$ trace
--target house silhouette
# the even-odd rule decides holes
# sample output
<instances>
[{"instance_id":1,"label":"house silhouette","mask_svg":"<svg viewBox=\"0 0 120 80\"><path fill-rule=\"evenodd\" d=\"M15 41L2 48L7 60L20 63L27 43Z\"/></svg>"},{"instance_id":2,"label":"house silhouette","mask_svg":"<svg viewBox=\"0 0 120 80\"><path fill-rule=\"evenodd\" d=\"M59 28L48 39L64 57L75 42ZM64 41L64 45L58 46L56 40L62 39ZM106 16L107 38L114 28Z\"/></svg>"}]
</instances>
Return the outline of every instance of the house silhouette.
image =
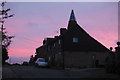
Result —
<instances>
[{"instance_id":1,"label":"house silhouette","mask_svg":"<svg viewBox=\"0 0 120 80\"><path fill-rule=\"evenodd\" d=\"M65 28L61 28L60 31L60 35L53 38L47 38L43 40L43 45L37 48L36 51L37 57L41 57L46 59L47 63L48 61L50 65L60 67L92 67L96 66L96 64L99 65L105 65L105 59L109 50L110 49L108 49L96 40L93 38L84 30L78 25L74 14L74 12L72 9L71 13L67 29Z\"/></svg>"}]
</instances>

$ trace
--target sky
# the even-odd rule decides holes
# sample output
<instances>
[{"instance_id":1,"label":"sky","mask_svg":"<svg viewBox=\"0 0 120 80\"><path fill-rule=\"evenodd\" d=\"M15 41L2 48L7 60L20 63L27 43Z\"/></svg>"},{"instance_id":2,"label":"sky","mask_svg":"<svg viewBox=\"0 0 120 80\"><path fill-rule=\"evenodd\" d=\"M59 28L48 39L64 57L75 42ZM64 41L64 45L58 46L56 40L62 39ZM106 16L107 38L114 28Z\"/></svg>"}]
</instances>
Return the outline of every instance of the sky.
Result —
<instances>
[{"instance_id":1,"label":"sky","mask_svg":"<svg viewBox=\"0 0 120 80\"><path fill-rule=\"evenodd\" d=\"M4 9L11 8L11 11L9 11L9 14L15 14L14 17L5 20L4 26L6 29L8 35L14 35L15 37L16 38L12 39L12 42L8 49L8 54L10 58L9 57L8 62L15 63L21 63L24 61L29 61L31 55L35 55L36 48L40 47L42 44L43 39L47 37L53 37L57 35L59 35L59 29L62 28L67 28L68 23L71 11L73 8L77 22L84 30L101 43L108 48L111 47L115 48L117 46L116 43L118 40L118 3L116 2L7 2Z\"/></svg>"}]
</instances>

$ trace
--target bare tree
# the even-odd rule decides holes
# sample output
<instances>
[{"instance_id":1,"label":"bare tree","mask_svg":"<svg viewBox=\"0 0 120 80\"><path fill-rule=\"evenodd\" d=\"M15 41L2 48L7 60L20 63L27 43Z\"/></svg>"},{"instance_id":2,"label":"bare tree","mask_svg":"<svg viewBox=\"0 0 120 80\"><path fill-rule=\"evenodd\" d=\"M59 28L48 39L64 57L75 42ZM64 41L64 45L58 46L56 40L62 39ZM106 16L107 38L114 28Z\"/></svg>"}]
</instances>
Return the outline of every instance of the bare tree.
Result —
<instances>
[{"instance_id":1,"label":"bare tree","mask_svg":"<svg viewBox=\"0 0 120 80\"><path fill-rule=\"evenodd\" d=\"M13 17L14 14L10 15L8 15L8 11L10 11L10 7L9 9L4 9L5 3L7 2L2 2L0 5L2 8L2 10L0 10L0 21L1 27L1 31L0 31L2 39L1 40L1 44L0 44L2 47L2 61L4 65L5 61L6 60L10 57L8 57L8 53L7 49L9 45L10 45L12 40L11 39L15 37L13 36L7 35L7 32L4 30L7 28L4 28L4 24L5 20L6 19L10 17Z\"/></svg>"}]
</instances>

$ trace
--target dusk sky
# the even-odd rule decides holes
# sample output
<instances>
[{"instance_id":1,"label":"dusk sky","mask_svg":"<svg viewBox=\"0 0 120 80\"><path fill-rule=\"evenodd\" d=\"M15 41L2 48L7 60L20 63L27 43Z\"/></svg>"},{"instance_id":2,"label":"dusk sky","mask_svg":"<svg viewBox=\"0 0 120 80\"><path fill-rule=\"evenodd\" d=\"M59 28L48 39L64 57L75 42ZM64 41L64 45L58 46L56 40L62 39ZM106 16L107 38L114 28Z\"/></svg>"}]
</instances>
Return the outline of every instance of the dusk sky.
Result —
<instances>
[{"instance_id":1,"label":"dusk sky","mask_svg":"<svg viewBox=\"0 0 120 80\"><path fill-rule=\"evenodd\" d=\"M13 39L8 51L10 59L11 59L12 63L21 63L24 61L29 61L31 55L35 55L35 50L42 45L42 40L47 37L53 37L57 35L59 35L59 29L62 28L67 28L68 23L71 11L73 8L77 22L84 30L101 43L108 48L111 47L116 47L116 43L118 40L118 3L116 2L7 2L5 6L6 10L7 8L11 8L11 11L9 11L9 14L15 14L15 16L6 20L4 27L6 27L6 32L7 30L8 34L13 35L16 37Z\"/></svg>"}]
</instances>

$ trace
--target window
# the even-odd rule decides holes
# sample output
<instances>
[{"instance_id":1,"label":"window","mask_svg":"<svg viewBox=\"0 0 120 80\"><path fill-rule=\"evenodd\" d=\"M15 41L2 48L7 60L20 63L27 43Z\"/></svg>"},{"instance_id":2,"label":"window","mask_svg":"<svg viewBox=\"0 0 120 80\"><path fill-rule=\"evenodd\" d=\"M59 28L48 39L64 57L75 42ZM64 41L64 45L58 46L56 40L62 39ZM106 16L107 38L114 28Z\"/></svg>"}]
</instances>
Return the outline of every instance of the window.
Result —
<instances>
[{"instance_id":1,"label":"window","mask_svg":"<svg viewBox=\"0 0 120 80\"><path fill-rule=\"evenodd\" d=\"M78 43L78 38L77 37L73 37L73 43Z\"/></svg>"},{"instance_id":2,"label":"window","mask_svg":"<svg viewBox=\"0 0 120 80\"><path fill-rule=\"evenodd\" d=\"M60 54L61 54L61 52L57 53Z\"/></svg>"},{"instance_id":3,"label":"window","mask_svg":"<svg viewBox=\"0 0 120 80\"><path fill-rule=\"evenodd\" d=\"M51 58L49 55L49 60L50 62Z\"/></svg>"},{"instance_id":4,"label":"window","mask_svg":"<svg viewBox=\"0 0 120 80\"><path fill-rule=\"evenodd\" d=\"M55 47L55 42L53 46Z\"/></svg>"},{"instance_id":5,"label":"window","mask_svg":"<svg viewBox=\"0 0 120 80\"><path fill-rule=\"evenodd\" d=\"M95 59L95 56L92 56L92 59Z\"/></svg>"},{"instance_id":6,"label":"window","mask_svg":"<svg viewBox=\"0 0 120 80\"><path fill-rule=\"evenodd\" d=\"M45 60L43 59L39 59L40 62L45 62Z\"/></svg>"},{"instance_id":7,"label":"window","mask_svg":"<svg viewBox=\"0 0 120 80\"><path fill-rule=\"evenodd\" d=\"M60 40L58 42L60 45Z\"/></svg>"},{"instance_id":8,"label":"window","mask_svg":"<svg viewBox=\"0 0 120 80\"><path fill-rule=\"evenodd\" d=\"M50 46L48 46L48 51L50 51Z\"/></svg>"}]
</instances>

